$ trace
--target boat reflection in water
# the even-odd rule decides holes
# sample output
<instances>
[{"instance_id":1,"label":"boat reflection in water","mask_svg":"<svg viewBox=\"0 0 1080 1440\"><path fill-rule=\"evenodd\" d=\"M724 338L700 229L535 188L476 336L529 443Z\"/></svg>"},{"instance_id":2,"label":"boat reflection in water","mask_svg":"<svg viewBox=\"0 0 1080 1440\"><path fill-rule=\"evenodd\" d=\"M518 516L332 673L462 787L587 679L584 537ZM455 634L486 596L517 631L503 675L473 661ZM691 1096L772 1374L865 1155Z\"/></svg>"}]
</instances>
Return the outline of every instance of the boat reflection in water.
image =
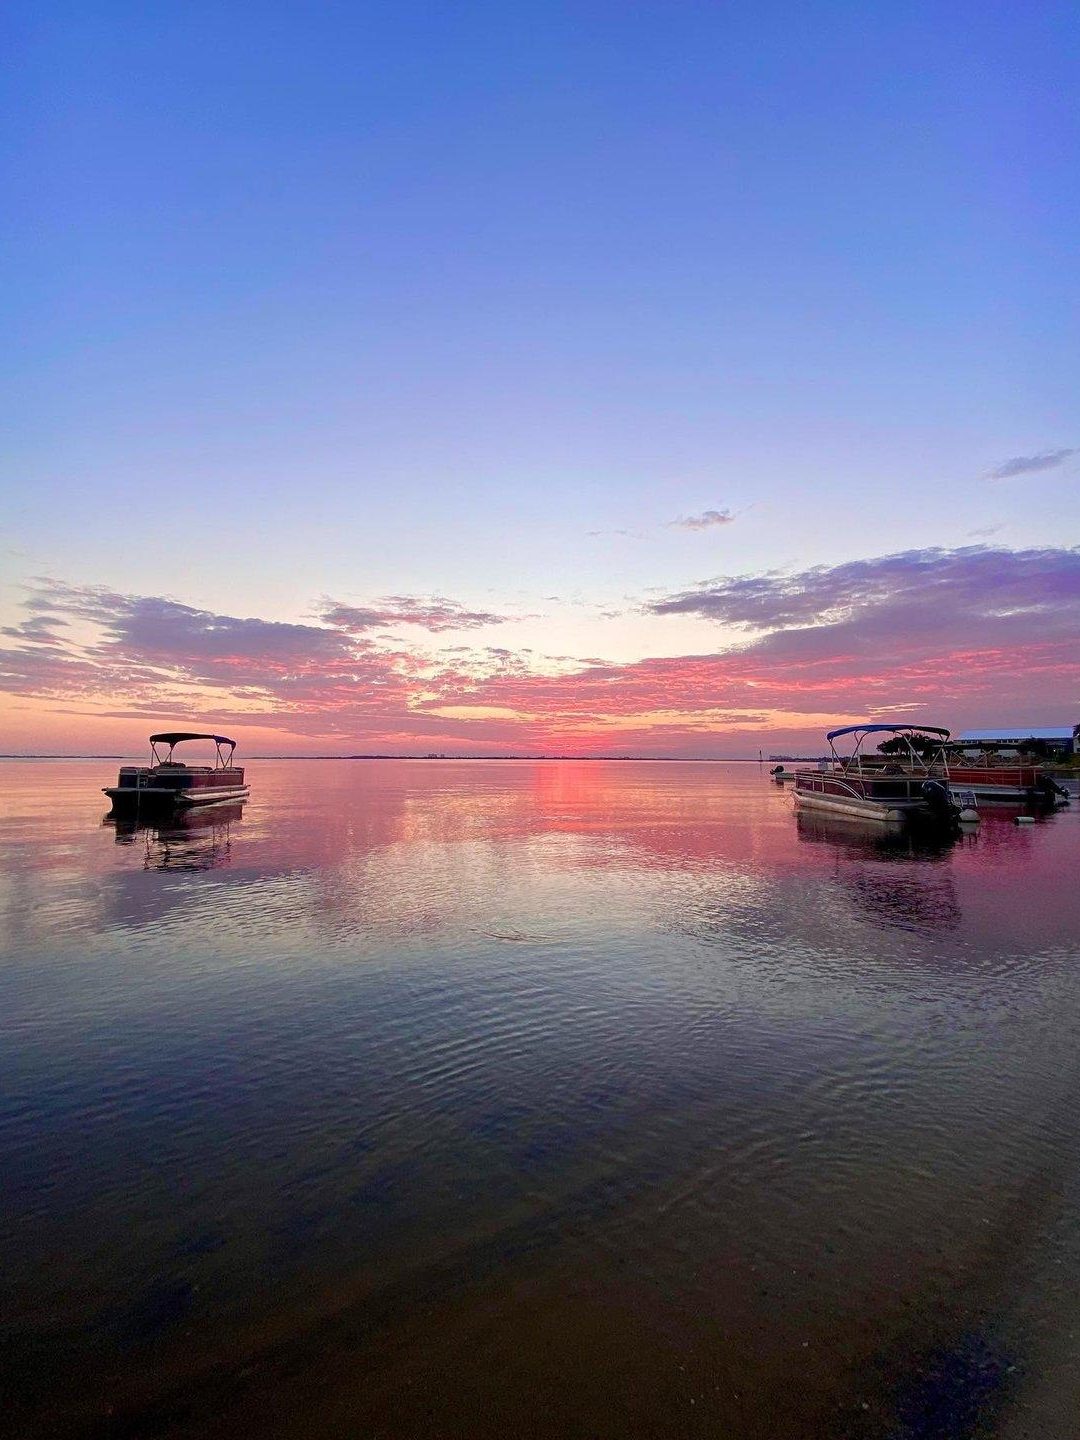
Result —
<instances>
[{"instance_id":1,"label":"boat reflection in water","mask_svg":"<svg viewBox=\"0 0 1080 1440\"><path fill-rule=\"evenodd\" d=\"M795 815L799 842L831 848L835 853L833 877L880 924L926 932L956 929L961 917L949 855L958 845L963 847L977 843L978 835L939 829L913 830L902 824L883 825L879 822L800 811Z\"/></svg>"},{"instance_id":2,"label":"boat reflection in water","mask_svg":"<svg viewBox=\"0 0 1080 1440\"><path fill-rule=\"evenodd\" d=\"M901 821L889 822L874 821L840 815L799 810L795 812L798 838L801 842L827 844L864 857L878 855L892 859L933 859L947 854L964 838L978 838L970 833L951 829L912 829Z\"/></svg>"},{"instance_id":3,"label":"boat reflection in water","mask_svg":"<svg viewBox=\"0 0 1080 1440\"><path fill-rule=\"evenodd\" d=\"M103 825L114 828L116 845L145 844L144 869L202 871L229 865L231 856L231 827L243 817L244 801L232 801L156 816L118 816L112 813L103 819Z\"/></svg>"}]
</instances>

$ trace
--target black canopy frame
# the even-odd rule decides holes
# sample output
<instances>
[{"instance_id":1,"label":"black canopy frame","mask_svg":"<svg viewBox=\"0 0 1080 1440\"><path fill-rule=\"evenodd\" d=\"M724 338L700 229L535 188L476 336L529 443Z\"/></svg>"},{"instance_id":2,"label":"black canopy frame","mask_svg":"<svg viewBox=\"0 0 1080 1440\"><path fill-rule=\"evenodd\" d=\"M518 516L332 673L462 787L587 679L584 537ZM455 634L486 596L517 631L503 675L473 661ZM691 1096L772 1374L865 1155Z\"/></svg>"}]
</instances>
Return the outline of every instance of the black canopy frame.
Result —
<instances>
[{"instance_id":1,"label":"black canopy frame","mask_svg":"<svg viewBox=\"0 0 1080 1440\"><path fill-rule=\"evenodd\" d=\"M943 766L945 762L944 751L951 732L943 727L906 723L866 723L841 727L826 734L835 766L840 769L854 770L861 774L863 765L863 743L871 735L884 732L900 736L906 743L908 752L904 762L914 770L922 772L928 776L934 773L935 764ZM939 736L939 749L930 762L914 748L910 740L913 735ZM836 751L834 740L845 735L856 736L853 752L850 756L842 756Z\"/></svg>"},{"instance_id":2,"label":"black canopy frame","mask_svg":"<svg viewBox=\"0 0 1080 1440\"><path fill-rule=\"evenodd\" d=\"M209 740L214 742L216 753L215 769L223 770L231 768L233 755L236 747L236 741L226 736L202 732L161 732L150 736L152 765L173 764L173 748L180 743L195 740ZM159 744L168 745L168 752L163 760L156 749Z\"/></svg>"}]
</instances>

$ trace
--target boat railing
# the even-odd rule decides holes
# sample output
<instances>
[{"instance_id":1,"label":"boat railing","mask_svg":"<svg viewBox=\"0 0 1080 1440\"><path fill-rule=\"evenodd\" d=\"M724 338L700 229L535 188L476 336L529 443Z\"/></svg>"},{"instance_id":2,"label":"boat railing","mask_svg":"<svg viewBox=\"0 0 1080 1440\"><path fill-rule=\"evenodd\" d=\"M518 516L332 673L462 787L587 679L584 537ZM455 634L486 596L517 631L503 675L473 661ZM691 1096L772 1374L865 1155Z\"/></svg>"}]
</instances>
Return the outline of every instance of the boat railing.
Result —
<instances>
[{"instance_id":1,"label":"boat railing","mask_svg":"<svg viewBox=\"0 0 1080 1440\"><path fill-rule=\"evenodd\" d=\"M800 790L823 794L840 792L854 799L861 799L865 798L861 791L852 783L843 779L836 773L827 774L816 771L796 771L796 787ZM829 780L829 790L826 789L826 780Z\"/></svg>"},{"instance_id":2,"label":"boat railing","mask_svg":"<svg viewBox=\"0 0 1080 1440\"><path fill-rule=\"evenodd\" d=\"M855 799L912 800L921 798L925 775L891 774L867 771L859 773L836 770L829 772L803 770L795 773L796 789L804 792L844 796Z\"/></svg>"}]
</instances>

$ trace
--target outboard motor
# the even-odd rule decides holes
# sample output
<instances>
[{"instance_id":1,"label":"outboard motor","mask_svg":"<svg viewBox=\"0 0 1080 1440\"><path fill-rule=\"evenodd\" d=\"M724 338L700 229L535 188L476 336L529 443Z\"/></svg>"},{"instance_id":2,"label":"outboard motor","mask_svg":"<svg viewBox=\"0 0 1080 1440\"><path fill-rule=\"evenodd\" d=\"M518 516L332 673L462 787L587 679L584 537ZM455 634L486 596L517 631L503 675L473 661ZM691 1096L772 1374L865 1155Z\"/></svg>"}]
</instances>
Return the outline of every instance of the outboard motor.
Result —
<instances>
[{"instance_id":1,"label":"outboard motor","mask_svg":"<svg viewBox=\"0 0 1080 1440\"><path fill-rule=\"evenodd\" d=\"M933 779L928 779L921 785L921 793L928 803L935 817L939 819L955 818L958 809L947 786L940 781Z\"/></svg>"},{"instance_id":2,"label":"outboard motor","mask_svg":"<svg viewBox=\"0 0 1080 1440\"><path fill-rule=\"evenodd\" d=\"M1071 798L1067 789L1054 781L1050 776L1040 774L1032 791L1032 799L1042 803L1051 804L1068 803Z\"/></svg>"}]
</instances>

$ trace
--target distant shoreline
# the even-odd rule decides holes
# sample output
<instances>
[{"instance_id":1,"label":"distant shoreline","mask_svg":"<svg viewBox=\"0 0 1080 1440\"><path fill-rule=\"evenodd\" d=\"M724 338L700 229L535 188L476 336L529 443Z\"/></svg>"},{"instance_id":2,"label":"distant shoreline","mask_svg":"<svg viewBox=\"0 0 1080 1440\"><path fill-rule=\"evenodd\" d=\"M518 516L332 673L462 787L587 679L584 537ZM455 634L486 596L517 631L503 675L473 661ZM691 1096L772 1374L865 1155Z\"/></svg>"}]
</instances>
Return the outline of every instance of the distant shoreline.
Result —
<instances>
[{"instance_id":1,"label":"distant shoreline","mask_svg":"<svg viewBox=\"0 0 1080 1440\"><path fill-rule=\"evenodd\" d=\"M457 755L451 754L429 755L402 755L374 753L368 754L324 755L303 756L264 754L245 757L251 761L358 761L383 760L406 761L520 761L549 763L571 761L683 763L742 763L767 764L776 762L758 757L656 756L632 755L577 755L571 754L549 755ZM138 757L118 754L4 753L0 753L0 760L126 760ZM786 759L799 763L816 761L817 757L792 757Z\"/></svg>"}]
</instances>

